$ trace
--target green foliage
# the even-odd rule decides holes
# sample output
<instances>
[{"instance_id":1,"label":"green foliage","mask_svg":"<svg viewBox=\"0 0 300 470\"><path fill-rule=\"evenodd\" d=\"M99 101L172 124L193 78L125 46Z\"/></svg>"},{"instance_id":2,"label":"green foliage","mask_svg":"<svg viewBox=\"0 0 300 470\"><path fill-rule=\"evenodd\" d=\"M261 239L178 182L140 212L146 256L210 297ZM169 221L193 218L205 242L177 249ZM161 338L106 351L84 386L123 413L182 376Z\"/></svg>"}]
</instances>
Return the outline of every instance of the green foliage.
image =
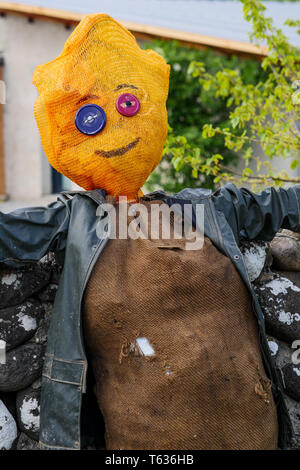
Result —
<instances>
[{"instance_id":1,"label":"green foliage","mask_svg":"<svg viewBox=\"0 0 300 470\"><path fill-rule=\"evenodd\" d=\"M235 70L247 84L254 85L264 77L264 72L257 66L257 62L253 60L243 60L235 56L223 56L210 50L202 51L181 46L175 41L154 40L151 44L146 44L146 48L152 48L162 55L171 66L169 97L167 103L169 122L171 129L164 148L164 158L158 167L152 174L146 184L147 190L162 188L168 192L176 192L185 187L213 187L214 175L209 171L203 171L200 155L209 160L212 155L222 153L224 164L228 165L238 158L235 153L224 145L224 139L221 135L217 135L212 139L208 139L203 136L201 130L207 123L212 123L222 129L230 127L230 108L221 96L216 97L213 89L208 89L189 72L191 63L203 64L202 69L213 75L219 71L228 69Z\"/></svg>"},{"instance_id":2,"label":"green foliage","mask_svg":"<svg viewBox=\"0 0 300 470\"><path fill-rule=\"evenodd\" d=\"M271 19L264 16L265 5L259 0L242 0L245 19L252 24L251 40L257 44L266 43L269 53L261 63L257 62L255 67L249 64L249 74L245 72L246 65L240 65L240 60L230 58L221 63L214 69L209 60L192 60L186 72L186 82L192 87L193 80L200 85L198 91L201 104L205 103L204 110L210 109L203 119L201 137L197 136L196 140L192 140L187 128L177 126L175 120L166 143L165 152L168 156L172 155L172 163L179 173L189 167L195 180L194 186L202 182L204 177L216 184L226 181L233 181L238 184L251 181L253 190L269 184L280 186L287 182L300 182L299 178L290 178L285 170L279 171L272 166L272 159L276 156L292 159L290 165L292 169L300 168L300 52L290 44L280 29L275 28ZM245 167L240 173L228 167L228 155L231 160L233 155L242 156ZM289 20L285 23L300 32L300 20ZM194 128L194 115L190 124L197 134L200 128L200 119ZM263 151L268 160L261 161L260 156ZM175 102L171 93L171 106L175 107ZM190 109L184 109L183 113L188 113ZM217 141L218 150L214 149ZM230 60L237 61L230 64ZM181 133L183 137L177 135Z\"/></svg>"}]
</instances>

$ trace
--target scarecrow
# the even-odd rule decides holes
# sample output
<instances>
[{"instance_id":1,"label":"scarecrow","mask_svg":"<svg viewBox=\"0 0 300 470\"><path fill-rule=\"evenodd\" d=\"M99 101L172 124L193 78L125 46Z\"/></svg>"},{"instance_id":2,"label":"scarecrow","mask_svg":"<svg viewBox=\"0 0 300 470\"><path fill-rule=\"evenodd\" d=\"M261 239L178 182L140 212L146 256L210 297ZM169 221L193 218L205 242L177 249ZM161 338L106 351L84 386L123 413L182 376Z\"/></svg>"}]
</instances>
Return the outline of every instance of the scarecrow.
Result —
<instances>
[{"instance_id":1,"label":"scarecrow","mask_svg":"<svg viewBox=\"0 0 300 470\"><path fill-rule=\"evenodd\" d=\"M293 435L278 376L268 350L262 312L249 280L239 248L242 239L271 240L280 227L300 231L300 186L294 186L286 190L269 188L259 194L229 184L213 193L199 189L187 189L171 197L160 191L144 196L141 189L147 178L160 161L167 132L166 102L168 91L169 67L161 56L151 50L141 50L131 33L106 14L87 15L71 35L57 59L36 68L33 79L39 93L34 110L45 152L52 166L85 190L59 194L58 200L45 208L24 209L1 215L0 261L12 265L42 258L49 251L54 252L64 265L51 321L43 374L40 444L43 449L83 449L87 444L89 416L99 419L98 409L104 421L106 448L111 449L268 449L285 448L293 444ZM204 242L200 250L186 250L186 238L168 237L107 237L112 225L105 205L109 202L119 216L123 197L129 201L142 204L145 209L138 226L148 217L154 207L191 204L193 221L199 205L204 207ZM125 221L126 229L137 215L133 210ZM116 231L120 233L120 217L116 217ZM170 226L175 227L175 217L170 217Z\"/></svg>"}]
</instances>

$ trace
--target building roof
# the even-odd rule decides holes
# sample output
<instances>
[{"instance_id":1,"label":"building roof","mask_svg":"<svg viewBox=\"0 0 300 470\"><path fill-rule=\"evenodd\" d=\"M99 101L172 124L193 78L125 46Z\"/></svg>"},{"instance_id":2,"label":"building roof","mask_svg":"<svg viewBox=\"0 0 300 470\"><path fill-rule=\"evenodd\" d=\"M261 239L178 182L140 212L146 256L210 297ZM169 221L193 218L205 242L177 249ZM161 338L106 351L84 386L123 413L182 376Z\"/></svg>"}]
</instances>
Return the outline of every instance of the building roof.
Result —
<instances>
[{"instance_id":1,"label":"building roof","mask_svg":"<svg viewBox=\"0 0 300 470\"><path fill-rule=\"evenodd\" d=\"M256 55L265 55L266 49L258 49L249 44L248 34L251 26L243 18L242 6L240 2L224 0L84 0L26 0L12 2L0 2L0 11L18 12L29 15L32 10L33 15L63 21L76 23L84 14L100 12L109 14L120 21L134 33L151 37L159 36L161 37L176 38L184 42L197 43L233 52L238 51ZM267 15L272 17L276 26L281 27L292 43L300 48L300 36L292 29L282 25L287 18L300 19L300 2L281 2L271 1L265 3L267 10ZM33 8L38 6L43 8Z\"/></svg>"}]
</instances>

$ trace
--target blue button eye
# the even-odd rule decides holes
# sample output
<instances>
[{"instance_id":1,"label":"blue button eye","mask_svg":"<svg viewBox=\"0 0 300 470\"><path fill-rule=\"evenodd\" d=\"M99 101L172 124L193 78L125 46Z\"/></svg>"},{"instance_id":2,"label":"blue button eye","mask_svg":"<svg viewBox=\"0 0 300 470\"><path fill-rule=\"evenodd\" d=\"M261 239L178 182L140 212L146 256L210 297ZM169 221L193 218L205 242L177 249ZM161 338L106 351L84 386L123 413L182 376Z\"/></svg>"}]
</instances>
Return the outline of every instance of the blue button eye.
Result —
<instances>
[{"instance_id":1,"label":"blue button eye","mask_svg":"<svg viewBox=\"0 0 300 470\"><path fill-rule=\"evenodd\" d=\"M86 104L79 109L76 114L75 119L75 123L78 130L82 133L88 135L95 135L102 131L106 124L106 115L104 111L100 106L93 104Z\"/></svg>"}]
</instances>

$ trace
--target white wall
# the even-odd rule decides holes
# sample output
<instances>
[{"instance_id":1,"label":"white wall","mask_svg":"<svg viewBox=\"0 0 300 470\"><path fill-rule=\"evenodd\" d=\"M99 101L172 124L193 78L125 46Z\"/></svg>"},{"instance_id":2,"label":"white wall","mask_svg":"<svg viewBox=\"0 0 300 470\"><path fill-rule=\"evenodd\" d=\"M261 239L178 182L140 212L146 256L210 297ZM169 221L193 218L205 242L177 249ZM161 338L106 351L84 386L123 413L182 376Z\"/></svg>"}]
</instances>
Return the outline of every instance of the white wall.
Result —
<instances>
[{"instance_id":1,"label":"white wall","mask_svg":"<svg viewBox=\"0 0 300 470\"><path fill-rule=\"evenodd\" d=\"M65 29L64 24L39 20L29 23L26 17L21 17L9 15L0 19L0 49L3 53L4 61L4 79L6 86L6 103L4 107L4 133L6 176L6 187L7 193L11 199L26 200L32 200L38 198L44 193L49 192L50 184L50 172L47 173L47 166L42 153L40 139L33 113L33 105L38 93L32 83L32 75L36 66L54 59L61 51L66 40L72 31Z\"/></svg>"}]
</instances>

